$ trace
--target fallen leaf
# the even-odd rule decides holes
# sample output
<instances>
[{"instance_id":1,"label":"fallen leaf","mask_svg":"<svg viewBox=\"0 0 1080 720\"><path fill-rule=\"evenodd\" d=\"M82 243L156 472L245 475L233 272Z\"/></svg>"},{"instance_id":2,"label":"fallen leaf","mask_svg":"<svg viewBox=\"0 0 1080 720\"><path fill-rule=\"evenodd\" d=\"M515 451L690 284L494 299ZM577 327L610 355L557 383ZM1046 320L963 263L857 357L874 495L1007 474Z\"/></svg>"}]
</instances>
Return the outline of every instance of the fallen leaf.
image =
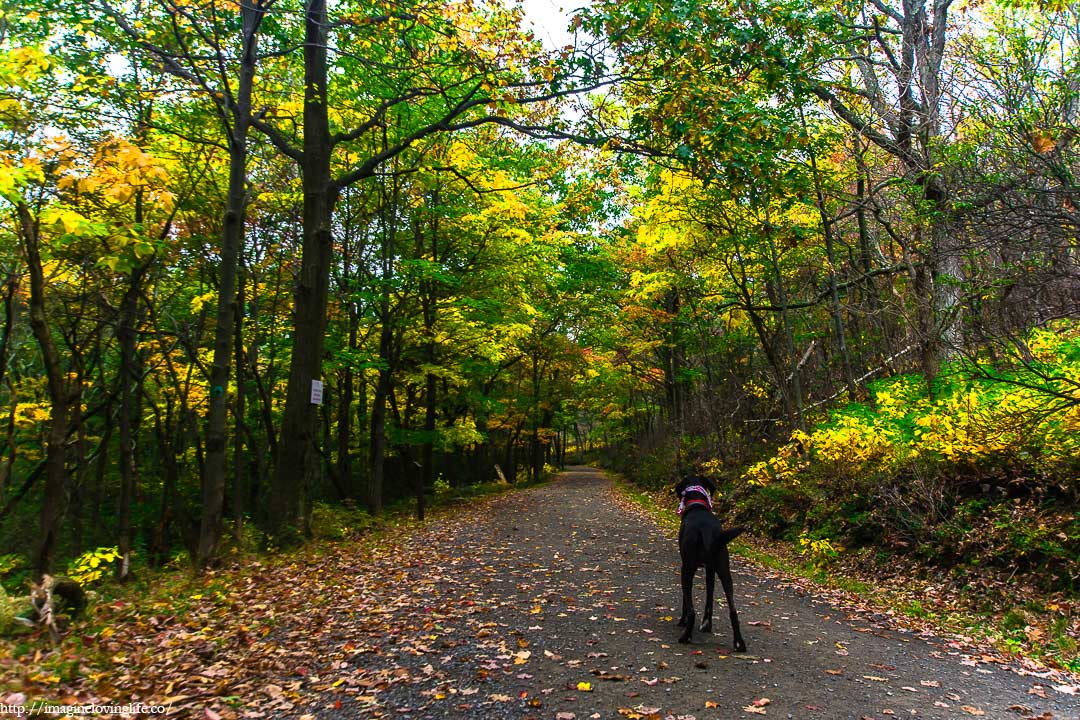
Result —
<instances>
[{"instance_id":1,"label":"fallen leaf","mask_svg":"<svg viewBox=\"0 0 1080 720\"><path fill-rule=\"evenodd\" d=\"M982 716L986 714L983 710L969 705L962 705L961 708L964 712L974 716Z\"/></svg>"},{"instance_id":2,"label":"fallen leaf","mask_svg":"<svg viewBox=\"0 0 1080 720\"><path fill-rule=\"evenodd\" d=\"M612 673L604 670L595 669L590 671L601 680L608 681L626 681L631 679L630 675Z\"/></svg>"},{"instance_id":3,"label":"fallen leaf","mask_svg":"<svg viewBox=\"0 0 1080 720\"><path fill-rule=\"evenodd\" d=\"M578 691L585 692L591 692L593 689L591 683L582 681L577 683L576 688Z\"/></svg>"}]
</instances>

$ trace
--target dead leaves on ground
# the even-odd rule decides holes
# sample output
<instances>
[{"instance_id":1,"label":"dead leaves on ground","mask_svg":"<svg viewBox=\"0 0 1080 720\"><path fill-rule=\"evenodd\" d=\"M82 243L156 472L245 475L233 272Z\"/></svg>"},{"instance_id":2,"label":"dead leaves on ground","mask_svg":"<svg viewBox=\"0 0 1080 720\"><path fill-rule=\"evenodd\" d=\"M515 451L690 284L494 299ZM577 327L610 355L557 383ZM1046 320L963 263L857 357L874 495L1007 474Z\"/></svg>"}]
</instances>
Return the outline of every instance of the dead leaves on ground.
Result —
<instances>
[{"instance_id":1,"label":"dead leaves on ground","mask_svg":"<svg viewBox=\"0 0 1080 720\"><path fill-rule=\"evenodd\" d=\"M743 707L743 711L747 713L763 715L767 714L766 706L768 706L771 702L770 698L764 697L753 701L748 705Z\"/></svg>"}]
</instances>

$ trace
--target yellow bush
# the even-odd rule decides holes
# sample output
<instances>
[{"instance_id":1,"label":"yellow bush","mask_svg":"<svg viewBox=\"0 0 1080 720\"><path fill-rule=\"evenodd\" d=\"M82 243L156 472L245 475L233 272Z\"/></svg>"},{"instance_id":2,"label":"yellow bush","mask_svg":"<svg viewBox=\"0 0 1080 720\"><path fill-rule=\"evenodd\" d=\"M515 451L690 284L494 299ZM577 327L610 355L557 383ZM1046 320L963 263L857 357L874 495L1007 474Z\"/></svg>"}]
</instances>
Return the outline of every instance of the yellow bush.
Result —
<instances>
[{"instance_id":1,"label":"yellow bush","mask_svg":"<svg viewBox=\"0 0 1080 720\"><path fill-rule=\"evenodd\" d=\"M110 568L112 564L119 560L121 556L117 547L108 548L102 547L84 553L70 563L68 569L68 577L85 587L101 579Z\"/></svg>"},{"instance_id":2,"label":"yellow bush","mask_svg":"<svg viewBox=\"0 0 1080 720\"><path fill-rule=\"evenodd\" d=\"M798 542L798 547L801 554L810 556L816 565L824 565L838 557L843 548L840 546L835 546L827 539L820 539L810 538L805 532L800 535Z\"/></svg>"},{"instance_id":3,"label":"yellow bush","mask_svg":"<svg viewBox=\"0 0 1080 720\"><path fill-rule=\"evenodd\" d=\"M853 471L861 470L869 463L887 459L893 455L893 443L890 432L879 424L861 417L849 416L841 416L833 426L814 431L810 437L815 457L835 464L846 465L848 470Z\"/></svg>"},{"instance_id":4,"label":"yellow bush","mask_svg":"<svg viewBox=\"0 0 1080 720\"><path fill-rule=\"evenodd\" d=\"M819 426L809 434L796 430L770 459L752 464L742 476L749 484L761 486L778 481L799 485L799 475L814 464L821 464L828 475L840 477L893 469L899 465L919 458L968 466L998 457L1030 463L1040 472L1069 474L1080 461L1080 323L1063 323L1031 332L1025 342L1031 365L1006 366L997 381L981 377L985 369L960 364L951 368L953 386L940 389L937 401L928 399L924 382L918 375L899 376L875 383L873 407L857 407L836 413L828 423Z\"/></svg>"},{"instance_id":5,"label":"yellow bush","mask_svg":"<svg viewBox=\"0 0 1080 720\"><path fill-rule=\"evenodd\" d=\"M810 466L805 460L805 449L809 440L808 436L801 431L797 430L791 435L791 441L780 448L774 458L753 464L747 469L743 476L751 485L764 486L776 481L786 482L793 486L800 484L799 474Z\"/></svg>"}]
</instances>

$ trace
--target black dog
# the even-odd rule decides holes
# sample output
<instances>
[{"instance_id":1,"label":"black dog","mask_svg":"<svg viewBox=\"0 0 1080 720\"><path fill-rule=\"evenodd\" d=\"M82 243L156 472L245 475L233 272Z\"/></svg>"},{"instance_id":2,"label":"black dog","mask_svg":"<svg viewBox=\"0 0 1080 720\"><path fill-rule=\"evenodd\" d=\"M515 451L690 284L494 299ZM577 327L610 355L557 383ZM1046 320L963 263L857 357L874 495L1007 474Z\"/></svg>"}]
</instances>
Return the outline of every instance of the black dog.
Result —
<instances>
[{"instance_id":1,"label":"black dog","mask_svg":"<svg viewBox=\"0 0 1080 720\"><path fill-rule=\"evenodd\" d=\"M743 532L743 527L724 530L712 510L711 493L715 493L715 485L704 477L690 476L678 483L674 490L680 499L679 511L682 517L679 534L679 548L681 560L682 614L678 625L686 628L678 642L690 643L696 616L692 600L692 584L698 567L704 566L706 582L706 603L700 630L711 633L714 595L715 575L719 575L726 596L734 638L734 649L741 652L746 650L733 600L733 588L727 544Z\"/></svg>"}]
</instances>

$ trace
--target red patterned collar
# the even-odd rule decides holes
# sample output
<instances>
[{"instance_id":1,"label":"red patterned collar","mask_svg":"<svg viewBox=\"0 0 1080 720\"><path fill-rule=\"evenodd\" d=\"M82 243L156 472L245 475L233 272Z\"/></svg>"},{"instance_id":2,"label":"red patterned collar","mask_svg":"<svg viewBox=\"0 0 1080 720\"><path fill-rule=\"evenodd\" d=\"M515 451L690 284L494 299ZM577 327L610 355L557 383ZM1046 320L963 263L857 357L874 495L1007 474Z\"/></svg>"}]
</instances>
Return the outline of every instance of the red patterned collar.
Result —
<instances>
[{"instance_id":1,"label":"red patterned collar","mask_svg":"<svg viewBox=\"0 0 1080 720\"><path fill-rule=\"evenodd\" d=\"M677 514L682 514L693 505L701 505L712 511L712 503L710 494L705 488L699 485L691 485L684 489L680 496L680 504L677 510ZM692 492L700 496L688 498L686 496Z\"/></svg>"}]
</instances>

